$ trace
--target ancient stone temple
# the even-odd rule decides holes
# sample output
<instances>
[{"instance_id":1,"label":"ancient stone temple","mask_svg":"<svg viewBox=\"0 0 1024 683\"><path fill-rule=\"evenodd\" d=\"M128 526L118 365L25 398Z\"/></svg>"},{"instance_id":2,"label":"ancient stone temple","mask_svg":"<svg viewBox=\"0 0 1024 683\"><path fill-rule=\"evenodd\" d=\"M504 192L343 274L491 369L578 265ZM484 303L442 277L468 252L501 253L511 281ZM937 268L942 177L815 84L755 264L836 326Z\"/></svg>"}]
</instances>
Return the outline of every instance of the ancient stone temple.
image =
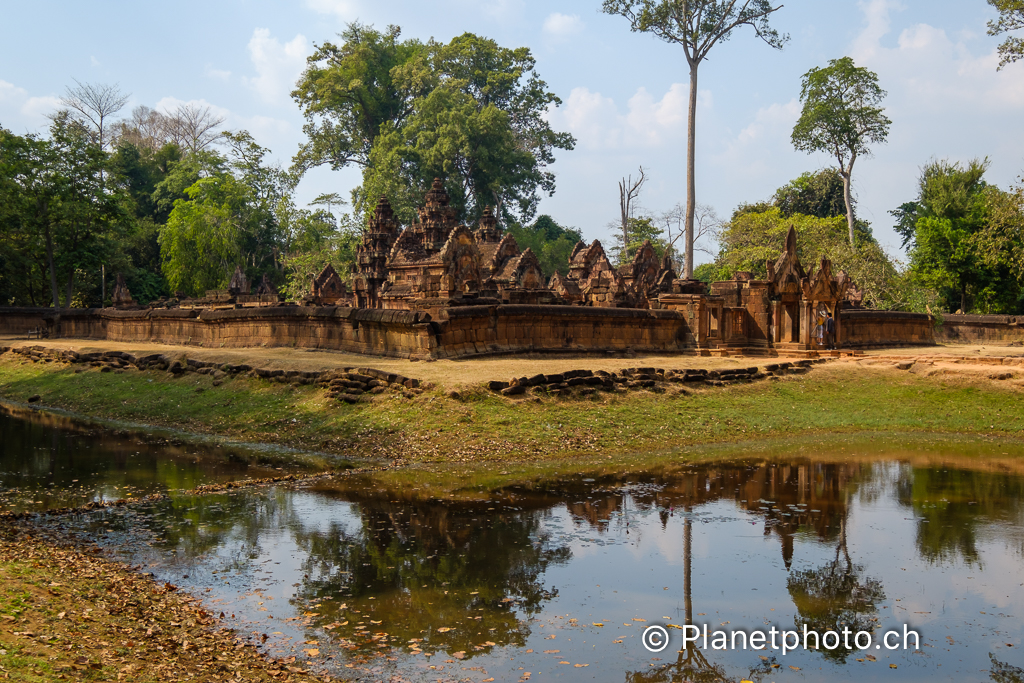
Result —
<instances>
[{"instance_id":1,"label":"ancient stone temple","mask_svg":"<svg viewBox=\"0 0 1024 683\"><path fill-rule=\"evenodd\" d=\"M531 249L521 250L513 236L505 233L491 209L485 209L474 226L459 222L442 182L436 179L411 225L401 226L386 197L381 197L359 243L351 290L333 266L327 264L313 279L308 293L297 302L284 302L265 275L254 294L242 268L236 268L228 289L207 291L205 297L152 301L144 311L135 306L121 277L114 292L114 309L60 313L63 333L72 336L240 346L265 344L334 349L381 356L433 359L502 353L680 353L706 355L815 355L826 352L817 333L829 312L834 315L837 347L857 347L932 344L935 338L934 318L926 314L866 310L859 305L863 295L844 272L836 273L827 258L809 268L800 262L796 231L791 229L777 259L767 260L764 278L738 271L731 280L711 283L679 278L668 255L659 257L656 246L645 241L626 262L614 266L599 241L575 244L567 263L546 281L538 257ZM43 323L19 313L14 323L28 330Z\"/></svg>"},{"instance_id":2,"label":"ancient stone temple","mask_svg":"<svg viewBox=\"0 0 1024 683\"><path fill-rule=\"evenodd\" d=\"M386 198L382 196L378 203L373 216L364 232L363 240L357 249L357 261L358 273L354 280L353 285L357 306L363 308L382 308L379 296L381 287L387 280L387 263L392 248L401 230L391 207Z\"/></svg>"},{"instance_id":3,"label":"ancient stone temple","mask_svg":"<svg viewBox=\"0 0 1024 683\"><path fill-rule=\"evenodd\" d=\"M413 224L401 231L386 197L381 197L358 249L358 274L354 280L353 288L358 307L429 311L435 314L446 308L465 305L511 303L555 303L555 298L547 288L538 260L531 250L521 251L513 238L503 234L489 208L485 210L475 230L458 222L442 182L436 178Z\"/></svg>"},{"instance_id":4,"label":"ancient stone temple","mask_svg":"<svg viewBox=\"0 0 1024 683\"><path fill-rule=\"evenodd\" d=\"M310 304L318 306L343 305L351 305L350 297L344 282L340 277L333 265L329 264L313 279L311 291Z\"/></svg>"},{"instance_id":5,"label":"ancient stone temple","mask_svg":"<svg viewBox=\"0 0 1024 683\"><path fill-rule=\"evenodd\" d=\"M458 223L442 182L436 178L414 222L402 230L386 197L380 198L358 249L358 274L354 277L352 305L358 308L421 311L442 319L461 307L517 304L681 312L687 323L680 333L681 343L699 352L728 351L765 354L771 349L800 352L815 350L820 346L815 331L827 312L835 314L841 302L857 295L847 275L833 276L830 263L825 259L816 272L805 270L797 255L795 230L791 230L779 259L767 263L768 278L759 281L750 273L737 273L732 281L711 283L679 279L667 254L661 258L649 240L638 248L630 261L616 269L599 241L575 244L564 275L557 271L546 283L537 256L529 249L521 252L513 237L504 233L488 207L475 228ZM326 268L314 283L313 302L346 305L348 296L337 272Z\"/></svg>"}]
</instances>

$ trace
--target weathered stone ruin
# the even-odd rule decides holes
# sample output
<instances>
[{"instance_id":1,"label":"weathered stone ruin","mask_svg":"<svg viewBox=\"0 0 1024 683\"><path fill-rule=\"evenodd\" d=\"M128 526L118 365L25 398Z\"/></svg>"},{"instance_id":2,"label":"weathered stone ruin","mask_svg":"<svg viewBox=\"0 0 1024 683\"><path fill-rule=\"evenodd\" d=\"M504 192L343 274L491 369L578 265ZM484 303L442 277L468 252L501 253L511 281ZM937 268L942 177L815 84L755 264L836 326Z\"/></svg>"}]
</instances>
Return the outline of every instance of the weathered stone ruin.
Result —
<instances>
[{"instance_id":1,"label":"weathered stone ruin","mask_svg":"<svg viewBox=\"0 0 1024 683\"><path fill-rule=\"evenodd\" d=\"M241 347L255 345L321 348L425 360L487 354L528 352L671 353L706 355L818 355L826 352L817 333L828 312L835 317L837 345L845 348L935 343L935 325L930 315L865 310L859 306L863 295L844 273L834 273L828 259L808 269L799 260L796 232L791 229L779 258L767 262L764 280L742 272L729 281L710 283L679 278L669 257L659 257L653 244L643 243L629 262L615 267L599 241L576 244L565 267L546 281L536 255L505 234L491 210L485 210L475 226L460 224L441 180L435 180L412 224L402 228L385 196L380 198L359 245L351 289L333 266L327 265L312 281L310 292L299 304L281 302L266 276L254 295L242 269L237 267L228 289L209 291L203 299L162 302L142 310L61 310L59 334L67 336ZM47 309L6 311L0 318L0 330L39 329L52 314Z\"/></svg>"},{"instance_id":2,"label":"weathered stone ruin","mask_svg":"<svg viewBox=\"0 0 1024 683\"><path fill-rule=\"evenodd\" d=\"M312 305L320 306L343 305L350 305L351 298L343 281L333 266L329 264L313 279L310 301Z\"/></svg>"},{"instance_id":3,"label":"weathered stone ruin","mask_svg":"<svg viewBox=\"0 0 1024 683\"><path fill-rule=\"evenodd\" d=\"M706 284L678 279L669 256L660 258L651 242L645 242L625 265L614 267L600 242L578 243L571 253L565 275L557 272L546 282L537 259L530 249L521 252L512 235L505 235L488 207L475 230L458 223L441 180L435 180L413 224L401 230L386 197L381 197L358 250L358 275L354 278L353 305L359 308L423 311L436 318L450 317L454 309L468 306L533 305L678 311L686 318L685 345L697 350L733 349L739 352L765 353L769 348L804 352L819 347L815 331L827 311L836 314L843 302L854 307L856 291L844 272L834 277L827 259L816 272L805 270L797 255L795 230L788 234L786 248L776 261L767 263L768 279L755 281L750 273L739 273L733 281ZM312 297L321 305L326 304L318 277ZM341 303L346 298L342 289L333 300Z\"/></svg>"},{"instance_id":4,"label":"weathered stone ruin","mask_svg":"<svg viewBox=\"0 0 1024 683\"><path fill-rule=\"evenodd\" d=\"M235 270L229 282L228 293L233 296L246 295L250 294L250 282L240 266L236 266Z\"/></svg>"},{"instance_id":5,"label":"weathered stone ruin","mask_svg":"<svg viewBox=\"0 0 1024 683\"><path fill-rule=\"evenodd\" d=\"M135 306L135 302L131 295L126 283L124 276L119 272L116 277L116 283L111 296L112 305L116 308L121 308Z\"/></svg>"}]
</instances>

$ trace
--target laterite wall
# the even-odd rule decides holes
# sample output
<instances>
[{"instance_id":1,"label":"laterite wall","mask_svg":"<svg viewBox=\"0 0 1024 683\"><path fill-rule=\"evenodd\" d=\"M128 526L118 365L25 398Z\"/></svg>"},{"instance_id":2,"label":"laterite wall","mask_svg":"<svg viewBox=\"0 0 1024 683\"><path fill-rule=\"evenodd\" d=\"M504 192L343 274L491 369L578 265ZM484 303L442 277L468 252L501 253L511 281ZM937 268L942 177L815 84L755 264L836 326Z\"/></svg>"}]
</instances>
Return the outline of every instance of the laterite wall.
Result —
<instances>
[{"instance_id":1,"label":"laterite wall","mask_svg":"<svg viewBox=\"0 0 1024 683\"><path fill-rule=\"evenodd\" d=\"M946 315L941 326L936 332L936 341L943 343L985 344L1004 345L1014 342L1024 342L1024 329L1020 323L1024 323L1024 317L988 315Z\"/></svg>"},{"instance_id":2,"label":"laterite wall","mask_svg":"<svg viewBox=\"0 0 1024 683\"><path fill-rule=\"evenodd\" d=\"M522 305L500 305L496 306L471 306L445 309L447 320L440 321L436 356L452 358L469 355L517 352L582 351L680 352L687 349L686 340L687 325L683 315L675 311L566 306Z\"/></svg>"},{"instance_id":3,"label":"laterite wall","mask_svg":"<svg viewBox=\"0 0 1024 683\"><path fill-rule=\"evenodd\" d=\"M877 347L932 345L936 342L934 319L927 314L890 311L854 310L840 310L839 316L841 327L840 334L841 348L854 348Z\"/></svg>"}]
</instances>

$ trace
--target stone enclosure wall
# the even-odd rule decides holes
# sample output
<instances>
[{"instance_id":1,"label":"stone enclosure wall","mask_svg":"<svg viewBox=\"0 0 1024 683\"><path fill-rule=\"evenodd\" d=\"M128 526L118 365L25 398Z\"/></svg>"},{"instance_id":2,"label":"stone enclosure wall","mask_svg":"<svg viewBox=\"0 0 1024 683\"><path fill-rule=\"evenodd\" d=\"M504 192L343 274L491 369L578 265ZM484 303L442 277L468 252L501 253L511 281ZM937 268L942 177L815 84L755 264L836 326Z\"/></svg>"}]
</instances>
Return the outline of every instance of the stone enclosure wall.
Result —
<instances>
[{"instance_id":1,"label":"stone enclosure wall","mask_svg":"<svg viewBox=\"0 0 1024 683\"><path fill-rule=\"evenodd\" d=\"M1014 343L1024 343L1024 317L985 315L948 315L943 318L942 324L935 332L936 341L940 343L957 343L1002 345Z\"/></svg>"},{"instance_id":2,"label":"stone enclosure wall","mask_svg":"<svg viewBox=\"0 0 1024 683\"><path fill-rule=\"evenodd\" d=\"M687 324L683 314L673 311L566 306L521 305L499 305L495 306L472 306L447 309L447 320L438 323L437 357L457 357L470 355L517 352L583 352L592 351L681 352L687 350L686 338Z\"/></svg>"},{"instance_id":3,"label":"stone enclosure wall","mask_svg":"<svg viewBox=\"0 0 1024 683\"><path fill-rule=\"evenodd\" d=\"M74 309L62 311L59 318L59 337L101 339L131 342L155 342L216 347L287 346L303 348L338 350L377 356L429 358L436 344L436 334L428 316L420 312L332 307L319 308L289 306L239 309L152 309L134 310L98 309ZM57 320L51 309L0 309L0 334L21 334L40 326L55 330Z\"/></svg>"},{"instance_id":4,"label":"stone enclosure wall","mask_svg":"<svg viewBox=\"0 0 1024 683\"><path fill-rule=\"evenodd\" d=\"M371 355L410 358L454 358L485 354L543 352L580 352L694 353L692 332L684 312L664 310L597 308L573 306L495 305L448 308L439 321L420 311L289 306L235 309L144 309L140 310L76 309L61 312L59 320L61 337L142 342L146 341L212 347L283 346L335 350ZM1024 343L1024 331L1017 318L1004 316L947 316L938 327L929 315L844 309L840 314L843 348L857 348L944 343ZM22 336L37 328L54 329L56 317L50 308L0 308L0 334Z\"/></svg>"},{"instance_id":5,"label":"stone enclosure wall","mask_svg":"<svg viewBox=\"0 0 1024 683\"><path fill-rule=\"evenodd\" d=\"M930 345L936 342L934 319L926 314L885 311L859 310L841 310L839 316L841 328L841 344L843 348L859 348Z\"/></svg>"}]
</instances>

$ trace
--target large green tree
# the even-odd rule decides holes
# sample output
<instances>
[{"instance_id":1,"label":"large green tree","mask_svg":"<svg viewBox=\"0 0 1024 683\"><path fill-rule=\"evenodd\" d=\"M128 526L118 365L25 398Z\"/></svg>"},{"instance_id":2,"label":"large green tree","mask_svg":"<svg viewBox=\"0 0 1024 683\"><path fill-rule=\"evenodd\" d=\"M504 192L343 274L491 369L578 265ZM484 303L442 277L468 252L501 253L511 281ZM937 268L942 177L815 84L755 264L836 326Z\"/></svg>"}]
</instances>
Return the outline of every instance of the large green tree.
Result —
<instances>
[{"instance_id":1,"label":"large green tree","mask_svg":"<svg viewBox=\"0 0 1024 683\"><path fill-rule=\"evenodd\" d=\"M308 65L292 93L306 120L304 131L307 137L293 161L296 170L300 173L317 166L328 165L336 171L352 164L368 167L373 144L385 123L400 126L412 111L414 98L424 93L426 86L415 88L415 83L402 76L403 67L413 60L424 56L427 48L418 40L400 41L401 28L390 25L384 33L356 22L348 25L340 35L342 44L325 42L307 60ZM406 90L405 85L413 85L413 91Z\"/></svg>"},{"instance_id":2,"label":"large green tree","mask_svg":"<svg viewBox=\"0 0 1024 683\"><path fill-rule=\"evenodd\" d=\"M852 193L852 176L854 165L858 158L870 154L870 146L886 141L891 122L879 105L886 95L879 85L877 75L865 68L857 67L850 57L829 61L829 66L811 69L803 77L800 99L803 104L801 115L792 131L792 141L796 149L810 153L823 151L834 158L843 181L850 244L855 246L855 220Z\"/></svg>"},{"instance_id":3,"label":"large green tree","mask_svg":"<svg viewBox=\"0 0 1024 683\"><path fill-rule=\"evenodd\" d=\"M773 7L770 0L603 0L602 8L605 13L621 15L628 20L632 31L651 33L663 41L680 45L683 49L690 71L690 84L687 147L687 212L685 228L685 278L693 277L694 221L696 207L695 170L696 117L698 69L714 46L729 39L735 30L743 26L752 26L757 36L773 48L781 49L788 40L788 35L781 34L769 24L770 15L783 6Z\"/></svg>"},{"instance_id":4,"label":"large green tree","mask_svg":"<svg viewBox=\"0 0 1024 683\"><path fill-rule=\"evenodd\" d=\"M52 293L46 291L51 288L49 265L44 244L44 226L49 220L50 210L53 205L56 186L46 169L52 156L48 142L33 136L20 136L0 127L0 304L7 305L29 304L34 305L45 305L47 301L57 301L56 279L52 279Z\"/></svg>"},{"instance_id":5,"label":"large green tree","mask_svg":"<svg viewBox=\"0 0 1024 683\"><path fill-rule=\"evenodd\" d=\"M760 278L766 277L766 262L775 260L784 249L786 236L791 226L798 231L798 255L805 268L817 268L822 258L830 259L834 275L845 270L863 291L865 304L878 309L923 309L925 304L921 292L913 288L869 232L858 231L856 248L847 241L845 216L822 218L800 214L785 216L778 207L772 206L763 211L738 213L724 226L720 238L720 253L714 267L704 270L720 279L732 276L736 271L748 271Z\"/></svg>"},{"instance_id":6,"label":"large green tree","mask_svg":"<svg viewBox=\"0 0 1024 683\"><path fill-rule=\"evenodd\" d=\"M197 175L187 182L179 181L177 191L172 191L169 179L183 162L181 149L172 142L159 147L137 144L121 138L108 162L108 183L121 187L130 200L130 221L118 251L106 265L108 273L122 273L134 299L144 304L170 293L166 279L162 276L159 240L159 233L167 221L174 200L187 197L183 190L197 180Z\"/></svg>"},{"instance_id":7,"label":"large green tree","mask_svg":"<svg viewBox=\"0 0 1024 683\"><path fill-rule=\"evenodd\" d=\"M205 290L225 287L236 265L241 266L252 282L267 272L276 275L280 268L278 256L285 241L278 214L283 202L289 202L295 179L279 169L263 162L268 150L258 145L249 134L244 132L226 135L231 147L229 160L211 152L193 155L200 177L184 191L188 198L176 200L159 237L163 272L173 290L180 290L190 295L201 295Z\"/></svg>"},{"instance_id":8,"label":"large green tree","mask_svg":"<svg viewBox=\"0 0 1024 683\"><path fill-rule=\"evenodd\" d=\"M400 40L400 29L393 26L384 32L352 23L341 36L345 42L339 46L328 43L317 49L293 93L307 120L305 130L308 139L293 161L297 173L325 163L336 170L352 164L363 167L363 185L353 193L356 212L366 216L382 193L389 197L401 221L411 221L434 177L442 177L460 218L473 220L490 204L504 222L526 222L534 215L541 192L554 192L554 176L548 169L556 149L571 149L575 141L569 134L554 132L544 118L548 109L561 103L535 72L535 61L528 48L506 49L492 40L466 33L447 43Z\"/></svg>"},{"instance_id":9,"label":"large green tree","mask_svg":"<svg viewBox=\"0 0 1024 683\"><path fill-rule=\"evenodd\" d=\"M1016 31L1024 30L1024 0L988 0L989 4L996 8L999 12L999 18L988 23L989 35L996 36ZM1007 65L1024 58L1024 39L1008 35L999 47L1000 60L999 69L1003 68Z\"/></svg>"},{"instance_id":10,"label":"large green tree","mask_svg":"<svg viewBox=\"0 0 1024 683\"><path fill-rule=\"evenodd\" d=\"M911 268L925 283L940 294L949 310L976 311L987 313L1015 313L1019 306L1020 286L1012 267L1012 240L996 240L998 229L992 229L993 208L1005 200L1007 194L985 182L984 177L989 161L975 159L964 165L943 160L931 162L923 168L919 182L919 193L915 202L903 205L902 224L913 225L913 237L910 243Z\"/></svg>"},{"instance_id":11,"label":"large green tree","mask_svg":"<svg viewBox=\"0 0 1024 683\"><path fill-rule=\"evenodd\" d=\"M0 136L0 202L4 203L2 237L5 251L4 266L10 269L6 277L11 282L20 273L29 278L28 282L10 286L21 293L5 297L16 302L26 297L34 303L42 303L42 297L37 295L37 274L45 271L51 305L58 308L84 303L76 294L87 291L98 281L100 266L116 248L123 225L123 193L105 185L103 175L107 157L85 127L73 119L68 112L62 111L54 115L49 138L41 138L35 135L17 136L5 131ZM65 291L61 302L61 284Z\"/></svg>"}]
</instances>

